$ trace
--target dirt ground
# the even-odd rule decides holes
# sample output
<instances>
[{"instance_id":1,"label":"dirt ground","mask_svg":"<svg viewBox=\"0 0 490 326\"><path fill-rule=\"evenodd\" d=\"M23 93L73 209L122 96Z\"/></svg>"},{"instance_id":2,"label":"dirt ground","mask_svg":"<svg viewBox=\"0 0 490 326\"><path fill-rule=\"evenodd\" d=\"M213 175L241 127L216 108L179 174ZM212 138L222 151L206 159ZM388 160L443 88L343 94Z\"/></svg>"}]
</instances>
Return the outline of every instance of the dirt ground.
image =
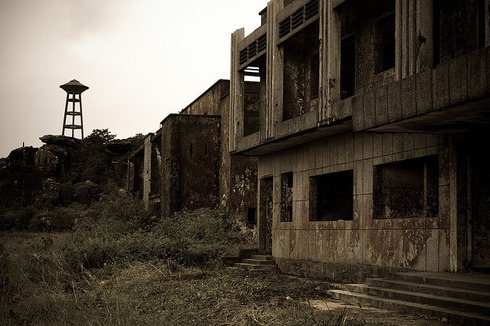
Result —
<instances>
[{"instance_id":1,"label":"dirt ground","mask_svg":"<svg viewBox=\"0 0 490 326\"><path fill-rule=\"evenodd\" d=\"M408 326L447 326L452 324L447 321L441 320L437 318L426 316L406 315L397 313L392 311L364 306L362 307L349 304L336 300L331 299L327 300L319 300L310 300L309 304L313 307L320 310L327 310L335 312L342 312L345 310L347 316L364 320L367 322L373 322L382 323L387 325Z\"/></svg>"}]
</instances>

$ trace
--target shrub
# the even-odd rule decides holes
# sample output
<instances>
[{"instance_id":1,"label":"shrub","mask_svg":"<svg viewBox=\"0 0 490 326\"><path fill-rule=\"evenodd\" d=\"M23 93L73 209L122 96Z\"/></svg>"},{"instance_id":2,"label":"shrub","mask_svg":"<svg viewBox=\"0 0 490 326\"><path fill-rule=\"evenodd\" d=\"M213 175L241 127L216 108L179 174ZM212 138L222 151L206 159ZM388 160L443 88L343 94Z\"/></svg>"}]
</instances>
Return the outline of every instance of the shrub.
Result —
<instances>
[{"instance_id":1,"label":"shrub","mask_svg":"<svg viewBox=\"0 0 490 326\"><path fill-rule=\"evenodd\" d=\"M24 230L28 228L30 222L34 215L34 208L30 206L28 207L23 207L6 209L0 217L0 230Z\"/></svg>"},{"instance_id":2,"label":"shrub","mask_svg":"<svg viewBox=\"0 0 490 326\"><path fill-rule=\"evenodd\" d=\"M160 219L141 200L136 200L121 192L113 191L103 196L99 203L92 205L82 218L77 219L71 241L67 245L65 252L66 259L72 271L78 271L82 269L99 268L108 264L119 263L129 263L134 261L163 260L170 259L178 263L190 266L203 266L219 262L221 257L238 253L239 247L250 247L250 235L241 232L233 220L229 220L223 211L218 209L202 209L194 211L184 211L177 213L171 218Z\"/></svg>"}]
</instances>

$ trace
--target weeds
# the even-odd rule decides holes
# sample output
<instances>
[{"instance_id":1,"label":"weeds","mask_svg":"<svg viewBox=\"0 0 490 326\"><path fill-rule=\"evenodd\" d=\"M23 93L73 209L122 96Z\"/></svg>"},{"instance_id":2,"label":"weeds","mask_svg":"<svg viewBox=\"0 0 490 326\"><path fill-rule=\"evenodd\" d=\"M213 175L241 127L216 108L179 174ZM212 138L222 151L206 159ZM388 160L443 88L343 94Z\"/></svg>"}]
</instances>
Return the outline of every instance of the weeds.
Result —
<instances>
[{"instance_id":1,"label":"weeds","mask_svg":"<svg viewBox=\"0 0 490 326\"><path fill-rule=\"evenodd\" d=\"M250 246L251 239L240 230L236 223L219 210L184 211L171 218L160 220L140 202L119 193L115 192L103 197L100 202L85 209L77 205L77 210L66 213L74 222L73 231L52 233L0 232L0 325L11 325L223 325L359 325L341 316L315 309L304 302L308 298L324 298L329 285L307 279L291 278L276 274L255 274L219 268L220 257L236 253L240 247Z\"/></svg>"}]
</instances>

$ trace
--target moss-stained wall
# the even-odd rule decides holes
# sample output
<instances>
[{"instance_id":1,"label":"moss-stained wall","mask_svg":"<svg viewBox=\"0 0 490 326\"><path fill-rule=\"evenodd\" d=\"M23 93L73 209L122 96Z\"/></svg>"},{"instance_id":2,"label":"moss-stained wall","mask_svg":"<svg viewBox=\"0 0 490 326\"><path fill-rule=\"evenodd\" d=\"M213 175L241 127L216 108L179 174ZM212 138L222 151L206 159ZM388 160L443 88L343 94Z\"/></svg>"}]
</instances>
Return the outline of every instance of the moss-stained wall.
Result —
<instances>
[{"instance_id":1,"label":"moss-stained wall","mask_svg":"<svg viewBox=\"0 0 490 326\"><path fill-rule=\"evenodd\" d=\"M161 209L163 216L171 216L174 212L184 209L195 209L203 207L214 208L218 202L219 184L218 178L219 172L219 160L220 118L216 116L170 115L162 122L162 163L163 167Z\"/></svg>"},{"instance_id":2,"label":"moss-stained wall","mask_svg":"<svg viewBox=\"0 0 490 326\"><path fill-rule=\"evenodd\" d=\"M422 134L384 134L352 133L348 132L314 141L296 147L259 157L259 179L273 175L273 222L272 241L273 255L284 262L298 260L337 264L366 265L389 268L403 268L426 271L449 271L449 214L450 204L449 191L450 165L448 152L447 137ZM438 155L440 169L438 178L439 208L437 217L425 217L403 218L394 216L389 219L377 219L373 214L374 166L408 159L426 157L430 155ZM353 170L353 205L352 220L316 221L310 219L311 177L349 170ZM281 185L281 173L293 171L293 218L291 222L280 222Z\"/></svg>"}]
</instances>

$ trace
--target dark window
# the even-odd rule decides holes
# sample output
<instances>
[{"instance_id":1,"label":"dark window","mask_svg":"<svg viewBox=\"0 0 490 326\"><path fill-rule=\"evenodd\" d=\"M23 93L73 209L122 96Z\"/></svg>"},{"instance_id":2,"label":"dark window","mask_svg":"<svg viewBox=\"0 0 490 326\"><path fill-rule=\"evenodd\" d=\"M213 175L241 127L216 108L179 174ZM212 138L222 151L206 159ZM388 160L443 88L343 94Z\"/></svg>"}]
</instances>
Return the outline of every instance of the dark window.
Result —
<instances>
[{"instance_id":1,"label":"dark window","mask_svg":"<svg viewBox=\"0 0 490 326\"><path fill-rule=\"evenodd\" d=\"M430 217L436 217L438 214L438 179L439 175L438 170L438 156L431 156L423 158L413 159L381 165L374 167L374 190L373 194L374 208L374 218L380 219L399 218Z\"/></svg>"},{"instance_id":2,"label":"dark window","mask_svg":"<svg viewBox=\"0 0 490 326\"><path fill-rule=\"evenodd\" d=\"M248 227L252 227L256 225L256 208L254 207L249 207L248 210L247 219L247 223Z\"/></svg>"},{"instance_id":3,"label":"dark window","mask_svg":"<svg viewBox=\"0 0 490 326\"><path fill-rule=\"evenodd\" d=\"M341 88L341 99L344 99L353 95L354 95L355 81L355 33L342 39L341 44L341 82L340 80Z\"/></svg>"},{"instance_id":4,"label":"dark window","mask_svg":"<svg viewBox=\"0 0 490 326\"><path fill-rule=\"evenodd\" d=\"M284 51L283 62L283 121L287 120L318 109L319 67L319 23L316 21L286 40L281 45Z\"/></svg>"},{"instance_id":5,"label":"dark window","mask_svg":"<svg viewBox=\"0 0 490 326\"><path fill-rule=\"evenodd\" d=\"M395 65L395 13L390 13L389 15L378 20L374 23L375 61L375 73L379 73L394 67Z\"/></svg>"},{"instance_id":6,"label":"dark window","mask_svg":"<svg viewBox=\"0 0 490 326\"><path fill-rule=\"evenodd\" d=\"M265 56L262 56L254 62L254 66L249 66L243 70L245 81L244 89L245 91L243 101L244 122L243 129L244 136L246 136L259 131L259 113L265 104Z\"/></svg>"},{"instance_id":7,"label":"dark window","mask_svg":"<svg viewBox=\"0 0 490 326\"><path fill-rule=\"evenodd\" d=\"M281 222L291 222L293 215L293 193L292 189L293 185L293 173L291 172L281 174L281 219L280 217Z\"/></svg>"},{"instance_id":8,"label":"dark window","mask_svg":"<svg viewBox=\"0 0 490 326\"><path fill-rule=\"evenodd\" d=\"M353 220L353 170L346 171L311 177L310 180L310 220L315 221Z\"/></svg>"},{"instance_id":9,"label":"dark window","mask_svg":"<svg viewBox=\"0 0 490 326\"><path fill-rule=\"evenodd\" d=\"M434 65L437 65L485 46L485 15L486 9L484 0L434 0L433 3L433 49Z\"/></svg>"}]
</instances>

